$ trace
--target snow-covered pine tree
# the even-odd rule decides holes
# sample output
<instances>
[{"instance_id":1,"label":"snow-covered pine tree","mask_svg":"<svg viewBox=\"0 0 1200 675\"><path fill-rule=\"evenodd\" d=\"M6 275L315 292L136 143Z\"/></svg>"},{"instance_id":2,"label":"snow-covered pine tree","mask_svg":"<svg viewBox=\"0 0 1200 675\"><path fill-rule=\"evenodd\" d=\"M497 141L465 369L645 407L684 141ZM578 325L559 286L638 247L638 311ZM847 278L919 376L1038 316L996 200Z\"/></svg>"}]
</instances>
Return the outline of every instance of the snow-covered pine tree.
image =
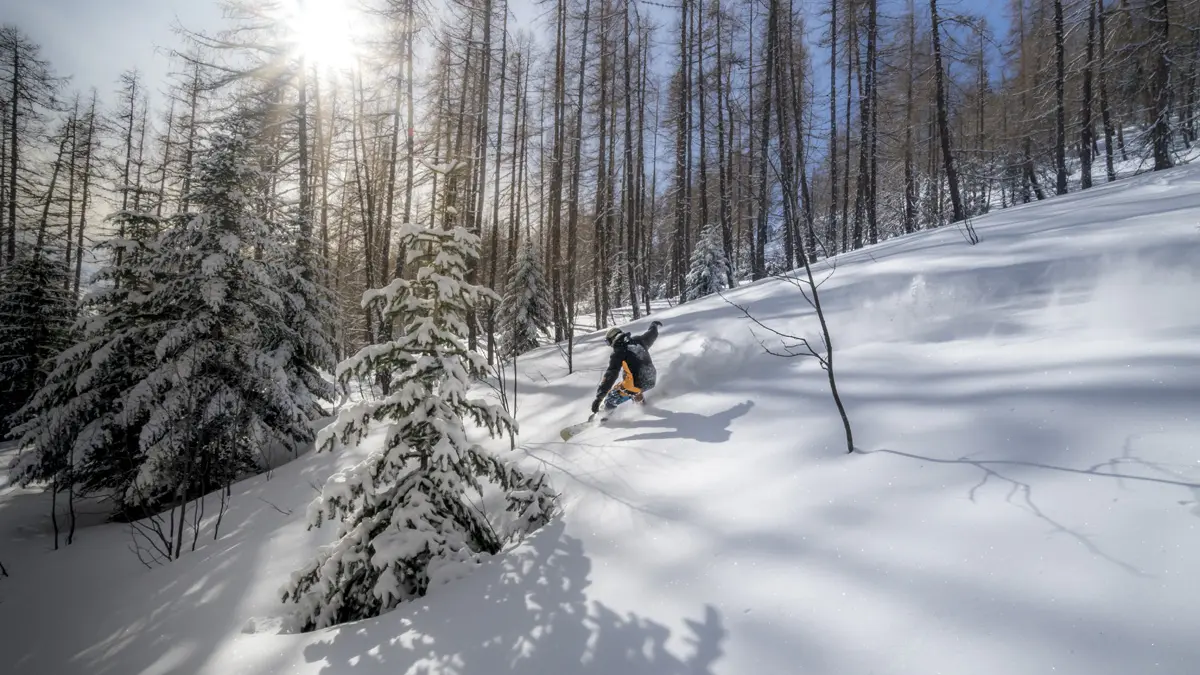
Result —
<instances>
[{"instance_id":1,"label":"snow-covered pine tree","mask_svg":"<svg viewBox=\"0 0 1200 675\"><path fill-rule=\"evenodd\" d=\"M336 306L332 292L310 272L316 267L313 252L316 246L303 247L286 241L306 229L296 225L290 232L275 232L276 244L266 253L275 264L274 268L279 276L276 283L280 289L283 306L284 329L271 332L268 338L273 344L271 350L288 375L293 400L306 411L310 421L327 414L320 401L331 401L336 395L336 386L324 375L334 370L335 360L329 328L334 322Z\"/></svg>"},{"instance_id":2,"label":"snow-covered pine tree","mask_svg":"<svg viewBox=\"0 0 1200 675\"><path fill-rule=\"evenodd\" d=\"M726 288L727 282L727 263L723 250L718 228L708 224L703 231L691 255L690 266L685 282L685 288L681 301L698 298L715 293Z\"/></svg>"},{"instance_id":3,"label":"snow-covered pine tree","mask_svg":"<svg viewBox=\"0 0 1200 675\"><path fill-rule=\"evenodd\" d=\"M497 320L502 332L502 353L509 358L536 348L543 333L553 324L553 311L551 295L541 264L541 257L534 247L531 239L527 238L521 245L510 270L505 294L500 306Z\"/></svg>"},{"instance_id":4,"label":"snow-covered pine tree","mask_svg":"<svg viewBox=\"0 0 1200 675\"><path fill-rule=\"evenodd\" d=\"M63 484L69 481L83 493L106 491L116 498L116 511L122 511L123 497L142 460L137 436L144 418L123 419L120 404L122 395L149 372L154 363L153 344L145 341L147 327L155 321L142 307L156 276L148 266L162 222L150 210L120 210L109 217L113 231L126 233L102 243L98 248L104 263L92 281L92 289L84 299L81 315L71 334L74 344L57 355L44 385L13 418L19 423L12 433L20 439L21 460L15 467L21 482L43 481Z\"/></svg>"},{"instance_id":5,"label":"snow-covered pine tree","mask_svg":"<svg viewBox=\"0 0 1200 675\"><path fill-rule=\"evenodd\" d=\"M183 503L189 498L217 488L261 466L261 449L274 444L294 453L313 437L305 402L295 400L291 379L274 349L283 341L302 343L288 323L278 281L285 276L268 256L254 255L278 245L263 214L267 211L261 192L253 188L262 175L255 163L255 131L245 115L234 115L217 127L200 162L189 202L195 212L181 215L161 236L150 267L164 272L146 295L142 308L156 320L142 331L143 340L154 347L155 366L122 398L122 417L126 422L145 416L138 441L145 458L130 489L129 501L157 503L170 499Z\"/></svg>"},{"instance_id":6,"label":"snow-covered pine tree","mask_svg":"<svg viewBox=\"0 0 1200 675\"><path fill-rule=\"evenodd\" d=\"M309 509L310 528L328 519L339 521L336 541L321 548L316 558L294 574L282 597L297 603L297 628L307 631L381 614L410 599L422 596L430 585L451 580L460 569L549 521L557 500L542 473L527 473L469 441L464 420L469 418L493 435L514 428L514 421L499 407L467 397L472 378L486 374L486 358L466 346L467 318L483 299L496 299L491 290L463 282L469 261L477 255L478 237L461 228L440 232L405 224L398 233L415 279L395 279L386 287L365 292L362 303L400 325L399 338L366 347L337 367L340 382L378 382L381 376L391 379L390 394L347 407L317 441L322 450L360 441L374 430L383 429L379 446L363 462L334 474ZM475 506L487 484L499 490L509 516L502 525Z\"/></svg>"},{"instance_id":7,"label":"snow-covered pine tree","mask_svg":"<svg viewBox=\"0 0 1200 675\"><path fill-rule=\"evenodd\" d=\"M43 384L57 353L65 347L75 316L77 304L69 291L70 273L63 259L44 247L20 246L12 263L0 269L0 439L9 433L15 420L11 417L29 401Z\"/></svg>"}]
</instances>

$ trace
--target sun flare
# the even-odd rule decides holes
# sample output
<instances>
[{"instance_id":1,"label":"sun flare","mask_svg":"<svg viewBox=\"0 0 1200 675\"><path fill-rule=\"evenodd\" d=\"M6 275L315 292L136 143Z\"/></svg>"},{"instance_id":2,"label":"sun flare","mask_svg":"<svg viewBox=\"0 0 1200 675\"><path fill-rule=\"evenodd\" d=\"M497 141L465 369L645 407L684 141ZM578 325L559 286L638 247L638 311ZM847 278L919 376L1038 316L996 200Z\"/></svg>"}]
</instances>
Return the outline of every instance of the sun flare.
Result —
<instances>
[{"instance_id":1,"label":"sun flare","mask_svg":"<svg viewBox=\"0 0 1200 675\"><path fill-rule=\"evenodd\" d=\"M286 22L297 52L311 64L337 69L351 67L355 63L356 50L354 25L356 13L347 0L292 0Z\"/></svg>"}]
</instances>

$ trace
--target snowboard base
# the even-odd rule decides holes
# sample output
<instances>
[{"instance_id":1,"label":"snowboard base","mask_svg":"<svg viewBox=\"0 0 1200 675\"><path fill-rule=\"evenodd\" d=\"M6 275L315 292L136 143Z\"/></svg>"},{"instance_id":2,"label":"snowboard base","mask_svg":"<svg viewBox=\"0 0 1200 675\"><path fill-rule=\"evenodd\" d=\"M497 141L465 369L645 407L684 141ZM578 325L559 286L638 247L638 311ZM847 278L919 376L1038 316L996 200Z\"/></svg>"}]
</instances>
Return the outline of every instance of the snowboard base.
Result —
<instances>
[{"instance_id":1,"label":"snowboard base","mask_svg":"<svg viewBox=\"0 0 1200 675\"><path fill-rule=\"evenodd\" d=\"M598 425L604 422L606 418L598 417L593 415L589 420L563 428L560 432L560 436L563 441L567 441L587 429Z\"/></svg>"}]
</instances>

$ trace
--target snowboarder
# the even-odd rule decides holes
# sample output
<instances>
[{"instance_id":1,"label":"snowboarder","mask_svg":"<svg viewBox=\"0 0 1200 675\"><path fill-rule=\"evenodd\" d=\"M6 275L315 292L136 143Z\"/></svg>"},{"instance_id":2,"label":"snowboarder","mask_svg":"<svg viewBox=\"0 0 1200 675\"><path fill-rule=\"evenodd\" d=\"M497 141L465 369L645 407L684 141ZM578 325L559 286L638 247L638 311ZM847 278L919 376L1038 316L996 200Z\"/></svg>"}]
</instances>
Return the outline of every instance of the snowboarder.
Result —
<instances>
[{"instance_id":1,"label":"snowboarder","mask_svg":"<svg viewBox=\"0 0 1200 675\"><path fill-rule=\"evenodd\" d=\"M648 351L658 337L658 328L663 323L659 321L653 321L647 331L636 337L614 326L606 332L605 340L613 349L608 366L591 407L594 416L603 402L606 410L611 411L621 404L631 399L638 403L644 403L643 393L655 386L657 373ZM617 381L619 374L622 380Z\"/></svg>"}]
</instances>

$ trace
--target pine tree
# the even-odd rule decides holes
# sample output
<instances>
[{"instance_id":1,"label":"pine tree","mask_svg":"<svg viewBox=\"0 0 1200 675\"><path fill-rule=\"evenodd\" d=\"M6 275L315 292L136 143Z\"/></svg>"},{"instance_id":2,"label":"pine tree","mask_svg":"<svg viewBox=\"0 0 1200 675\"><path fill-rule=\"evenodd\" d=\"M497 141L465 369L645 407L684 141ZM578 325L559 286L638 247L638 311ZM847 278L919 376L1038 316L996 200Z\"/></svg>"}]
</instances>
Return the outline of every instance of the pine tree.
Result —
<instances>
[{"instance_id":1,"label":"pine tree","mask_svg":"<svg viewBox=\"0 0 1200 675\"><path fill-rule=\"evenodd\" d=\"M542 269L540 255L535 249L531 240L526 239L518 251L509 274L509 279L504 297L499 309L498 322L503 331L503 354L510 357L521 354L537 347L542 335L553 324L553 310L549 287Z\"/></svg>"},{"instance_id":2,"label":"pine tree","mask_svg":"<svg viewBox=\"0 0 1200 675\"><path fill-rule=\"evenodd\" d=\"M13 419L18 423L12 434L19 438L23 454L18 473L22 482L41 481L77 485L83 493L105 490L116 496L118 512L125 506L124 497L142 457L137 440L144 417L125 419L119 403L123 395L153 366L153 352L139 331L154 320L141 309L154 277L147 266L160 220L148 211L124 210L114 213L109 220L115 230L126 234L103 243L98 250L107 262L94 278L94 290L84 299L81 318L70 335L73 345L56 354L46 382Z\"/></svg>"},{"instance_id":3,"label":"pine tree","mask_svg":"<svg viewBox=\"0 0 1200 675\"><path fill-rule=\"evenodd\" d=\"M500 551L505 544L549 521L557 501L541 473L528 474L468 441L463 419L469 418L492 434L513 430L514 421L498 407L467 397L471 378L485 375L487 359L466 347L467 319L481 301L497 298L488 289L463 282L469 265L478 253L479 237L462 228L439 232L405 224L400 229L401 247L416 271L414 280L396 278L386 287L365 292L362 302L402 327L396 340L367 346L337 367L341 383L378 381L381 376L392 379L387 395L343 409L336 423L322 433L318 443L323 450L361 440L379 426L386 429L382 445L359 464L334 474L309 509L310 526L320 526L326 519L339 521L337 541L321 549L316 559L294 573L282 596L299 604L295 618L304 631L385 613L401 602L424 595L430 585L447 581L463 566ZM484 480L498 485L511 516L504 527L495 526L469 499L482 491Z\"/></svg>"},{"instance_id":4,"label":"pine tree","mask_svg":"<svg viewBox=\"0 0 1200 675\"><path fill-rule=\"evenodd\" d=\"M152 286L143 303L144 311L156 319L140 331L139 339L154 346L154 368L123 397L123 417L128 420L146 416L138 438L145 457L132 487L131 501L156 501L169 496L180 501L222 486L261 466L261 449L272 444L295 453L312 438L305 401L296 399L293 379L288 377L286 355L277 350L280 343L301 344L287 317L288 303L277 282L287 274L270 257L256 254L279 246L262 214L267 210L257 186L264 176L255 163L254 132L245 116L237 116L215 131L209 150L199 163L194 192L189 201L196 213L181 215L161 236L150 267L168 272Z\"/></svg>"},{"instance_id":5,"label":"pine tree","mask_svg":"<svg viewBox=\"0 0 1200 675\"><path fill-rule=\"evenodd\" d=\"M313 420L326 415L320 401L330 401L336 396L336 388L322 371L331 372L334 365L334 351L328 327L334 323L336 308L334 295L310 273L317 265L315 241L306 246L283 246L282 241L288 236L288 232L276 232L275 237L278 242L267 254L276 272L275 284L280 288L283 313L283 329L272 331L269 336L271 351L286 371L294 402ZM310 231L310 228L291 228L291 232Z\"/></svg>"},{"instance_id":6,"label":"pine tree","mask_svg":"<svg viewBox=\"0 0 1200 675\"><path fill-rule=\"evenodd\" d=\"M41 247L18 247L13 263L0 269L0 438L10 433L12 421L11 416L27 403L43 384L54 356L65 347L77 304L67 291L69 272L62 259Z\"/></svg>"},{"instance_id":7,"label":"pine tree","mask_svg":"<svg viewBox=\"0 0 1200 675\"><path fill-rule=\"evenodd\" d=\"M686 278L684 299L695 299L727 289L728 267L724 254L719 230L711 224L706 226L691 255L690 268Z\"/></svg>"},{"instance_id":8,"label":"pine tree","mask_svg":"<svg viewBox=\"0 0 1200 675\"><path fill-rule=\"evenodd\" d=\"M76 525L75 494L101 491L116 496L116 514L128 517L124 495L140 461L137 429L119 423L121 393L136 381L136 374L146 370L153 354L141 340L131 339L130 327L145 321L137 312L137 303L151 283L151 273L143 268L159 219L148 212L119 211L109 219L121 222L115 226L128 236L102 244L98 250L108 250L108 264L96 277L96 289L83 303L80 319L68 336L73 346L54 356L48 377L26 406L13 415L13 436L19 439L20 459L9 472L25 485L36 481L52 486L51 516L57 549L59 527L55 504L59 491L68 493L69 521L66 543L72 544ZM64 266L64 273L70 275L70 266Z\"/></svg>"}]
</instances>

